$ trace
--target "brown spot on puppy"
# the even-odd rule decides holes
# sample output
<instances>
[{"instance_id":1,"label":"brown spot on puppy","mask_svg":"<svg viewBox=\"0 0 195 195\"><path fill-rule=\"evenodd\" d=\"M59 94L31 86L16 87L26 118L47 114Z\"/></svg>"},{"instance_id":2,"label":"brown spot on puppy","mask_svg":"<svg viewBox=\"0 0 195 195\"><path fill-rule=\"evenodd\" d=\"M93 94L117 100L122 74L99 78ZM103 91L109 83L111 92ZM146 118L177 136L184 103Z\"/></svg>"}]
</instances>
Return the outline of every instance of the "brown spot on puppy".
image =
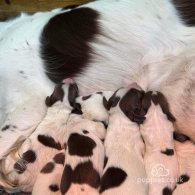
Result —
<instances>
[{"instance_id":1,"label":"brown spot on puppy","mask_svg":"<svg viewBox=\"0 0 195 195\"><path fill-rule=\"evenodd\" d=\"M59 188L57 184L51 184L49 187L50 191L55 192L59 191Z\"/></svg>"},{"instance_id":2,"label":"brown spot on puppy","mask_svg":"<svg viewBox=\"0 0 195 195\"><path fill-rule=\"evenodd\" d=\"M81 131L85 134L86 134L90 133L86 130Z\"/></svg>"},{"instance_id":3,"label":"brown spot on puppy","mask_svg":"<svg viewBox=\"0 0 195 195\"><path fill-rule=\"evenodd\" d=\"M57 150L61 150L62 148L61 149L61 144L60 143L55 141L54 138L51 137L46 135L38 135L38 137L37 138L39 142L45 146L57 149Z\"/></svg>"},{"instance_id":4,"label":"brown spot on puppy","mask_svg":"<svg viewBox=\"0 0 195 195\"><path fill-rule=\"evenodd\" d=\"M52 162L49 162L42 168L41 173L50 173L54 170L55 166L56 165Z\"/></svg>"},{"instance_id":5,"label":"brown spot on puppy","mask_svg":"<svg viewBox=\"0 0 195 195\"><path fill-rule=\"evenodd\" d=\"M23 152L22 159L28 163L32 163L35 162L36 158L36 154L33 150L30 150L26 151L24 154Z\"/></svg>"},{"instance_id":6,"label":"brown spot on puppy","mask_svg":"<svg viewBox=\"0 0 195 195\"><path fill-rule=\"evenodd\" d=\"M178 180L177 184L182 184L187 182L191 179L190 178L187 174L184 174L180 176Z\"/></svg>"},{"instance_id":7,"label":"brown spot on puppy","mask_svg":"<svg viewBox=\"0 0 195 195\"><path fill-rule=\"evenodd\" d=\"M100 177L99 173L95 170L91 161L86 161L88 162L81 163L76 166L74 170L74 178L73 176L72 181L73 183L84 184L82 183L87 184L94 188L98 188L100 184Z\"/></svg>"},{"instance_id":8,"label":"brown spot on puppy","mask_svg":"<svg viewBox=\"0 0 195 195\"><path fill-rule=\"evenodd\" d=\"M163 190L162 194L165 195L172 195L172 191L169 187L165 187Z\"/></svg>"},{"instance_id":9,"label":"brown spot on puppy","mask_svg":"<svg viewBox=\"0 0 195 195\"><path fill-rule=\"evenodd\" d=\"M172 149L168 149L168 148L165 150L160 152L169 156L175 155L174 154L174 150Z\"/></svg>"},{"instance_id":10,"label":"brown spot on puppy","mask_svg":"<svg viewBox=\"0 0 195 195\"><path fill-rule=\"evenodd\" d=\"M73 171L70 165L66 165L62 176L61 185L60 190L61 188L61 193L64 194L67 192L70 187L71 183L82 184L87 184L94 188L98 188L100 184L100 177L99 173L95 170L91 161L86 161L88 162L81 163L77 165Z\"/></svg>"},{"instance_id":11,"label":"brown spot on puppy","mask_svg":"<svg viewBox=\"0 0 195 195\"><path fill-rule=\"evenodd\" d=\"M58 153L58 155L57 153L53 159L55 163L64 165L65 157L64 153Z\"/></svg>"},{"instance_id":12,"label":"brown spot on puppy","mask_svg":"<svg viewBox=\"0 0 195 195\"><path fill-rule=\"evenodd\" d=\"M34 163L36 159L36 154L33 150L29 150L24 153L23 154L21 159L17 161L14 165L14 169L16 170L18 174L20 174L24 173L27 168L27 164L30 163Z\"/></svg>"},{"instance_id":13,"label":"brown spot on puppy","mask_svg":"<svg viewBox=\"0 0 195 195\"><path fill-rule=\"evenodd\" d=\"M67 192L71 184L73 173L72 169L70 165L66 165L63 172L61 180L60 189L60 190L62 194L63 195Z\"/></svg>"},{"instance_id":14,"label":"brown spot on puppy","mask_svg":"<svg viewBox=\"0 0 195 195\"><path fill-rule=\"evenodd\" d=\"M102 177L101 181L100 192L101 193L108 189L117 187L121 185L125 180L127 176L126 172L119 168L113 167L109 167L106 171Z\"/></svg>"},{"instance_id":15,"label":"brown spot on puppy","mask_svg":"<svg viewBox=\"0 0 195 195\"><path fill-rule=\"evenodd\" d=\"M96 146L96 143L90 138L86 136L81 135L76 133L72 133L74 134L71 134L69 138L67 143L70 156L71 155L77 155L83 157L87 156L91 156L93 154L93 150Z\"/></svg>"}]
</instances>

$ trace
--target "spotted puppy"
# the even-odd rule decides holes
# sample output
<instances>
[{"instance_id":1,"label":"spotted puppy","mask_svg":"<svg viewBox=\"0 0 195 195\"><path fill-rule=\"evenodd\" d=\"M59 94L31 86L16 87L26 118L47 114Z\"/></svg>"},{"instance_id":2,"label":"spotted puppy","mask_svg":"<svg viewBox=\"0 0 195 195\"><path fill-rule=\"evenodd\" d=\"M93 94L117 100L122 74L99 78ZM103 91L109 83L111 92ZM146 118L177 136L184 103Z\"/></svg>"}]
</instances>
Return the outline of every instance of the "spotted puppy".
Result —
<instances>
[{"instance_id":1,"label":"spotted puppy","mask_svg":"<svg viewBox=\"0 0 195 195\"><path fill-rule=\"evenodd\" d=\"M146 149L144 157L145 166L149 183L149 195L167 195L171 194L175 188L178 175L178 162L177 157L175 153L175 149L174 145L173 134L174 129L173 122L175 122L175 118L170 112L168 103L166 99L162 93L149 91L144 96L142 102L143 109L147 112L146 116L146 120L144 122L140 127L140 131L144 141Z\"/></svg>"},{"instance_id":2,"label":"spotted puppy","mask_svg":"<svg viewBox=\"0 0 195 195\"><path fill-rule=\"evenodd\" d=\"M115 194L126 195L134 194L139 195L146 195L148 191L148 186L144 183L139 183L137 180L140 178L146 178L143 158L144 148L144 144L139 131L139 126L138 124L143 122L144 118L144 114L141 108L141 99L144 93L135 83L127 87L117 90L109 100L108 103L108 108L110 108L110 114L109 121L105 143L106 156L105 165L101 181L100 194L105 195L111 195Z\"/></svg>"},{"instance_id":3,"label":"spotted puppy","mask_svg":"<svg viewBox=\"0 0 195 195\"><path fill-rule=\"evenodd\" d=\"M178 179L177 186L173 194L174 195L193 195L195 194L195 190L194 186L195 182L195 145L188 139L186 139L186 136L182 135L180 135L178 140L178 136L175 142L175 146L179 164L179 170L180 176Z\"/></svg>"},{"instance_id":4,"label":"spotted puppy","mask_svg":"<svg viewBox=\"0 0 195 195\"><path fill-rule=\"evenodd\" d=\"M55 154L51 160L44 165L44 166L37 177L32 191L32 195L61 195L60 190L59 190L62 174L64 166L65 156L65 149L63 149L56 154Z\"/></svg>"},{"instance_id":5,"label":"spotted puppy","mask_svg":"<svg viewBox=\"0 0 195 195\"><path fill-rule=\"evenodd\" d=\"M56 195L61 194L59 190L59 185L61 181L61 177L64 169L63 164L64 166L65 154L65 150L63 149L50 160L44 167L37 178L35 184L33 188L32 195L40 195L47 194ZM77 98L72 111L72 113L82 115L82 118L86 118L92 120L101 122L105 125L107 124L108 118L108 114L104 104L107 100L113 93L114 92L107 91L103 91L105 92L97 92L92 94L88 96L81 96Z\"/></svg>"},{"instance_id":6,"label":"spotted puppy","mask_svg":"<svg viewBox=\"0 0 195 195\"><path fill-rule=\"evenodd\" d=\"M83 194L88 195L94 195L99 194L100 179L102 175L104 162L104 148L103 141L105 137L106 131L105 124L107 124L108 118L108 112L106 108L107 98L111 92L99 92L88 96L81 97L76 99L77 108L73 110L73 112L69 119L68 124L66 139L65 140L67 148L66 152L65 165L62 177L60 189L62 194L71 195L75 194L79 195Z\"/></svg>"},{"instance_id":7,"label":"spotted puppy","mask_svg":"<svg viewBox=\"0 0 195 195\"><path fill-rule=\"evenodd\" d=\"M61 84L57 84L51 96L46 98L46 103L49 107L46 115L43 120L35 130L21 145L18 150L11 153L5 159L1 161L1 175L5 182L10 184L10 189L5 189L8 191L13 192L11 191L21 190L26 192L31 191L36 179L36 178L40 171L44 173L48 173L46 169L42 169L46 162L50 161L50 159L64 147L64 137L66 130L66 122L68 119L72 109L72 107L78 94L78 90L77 86L71 79L67 79Z\"/></svg>"}]
</instances>

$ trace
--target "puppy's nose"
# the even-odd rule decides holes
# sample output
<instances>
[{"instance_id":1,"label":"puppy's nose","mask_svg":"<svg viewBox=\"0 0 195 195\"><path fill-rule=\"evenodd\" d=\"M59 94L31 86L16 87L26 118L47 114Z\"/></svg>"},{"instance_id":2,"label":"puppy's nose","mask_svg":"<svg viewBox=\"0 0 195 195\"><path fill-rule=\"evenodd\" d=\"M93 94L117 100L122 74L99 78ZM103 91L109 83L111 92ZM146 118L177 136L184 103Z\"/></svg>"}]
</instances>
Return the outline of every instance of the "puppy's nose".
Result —
<instances>
[{"instance_id":1,"label":"puppy's nose","mask_svg":"<svg viewBox=\"0 0 195 195\"><path fill-rule=\"evenodd\" d=\"M64 84L73 84L74 83L73 79L69 78L67 78L62 81Z\"/></svg>"},{"instance_id":2,"label":"puppy's nose","mask_svg":"<svg viewBox=\"0 0 195 195\"><path fill-rule=\"evenodd\" d=\"M138 90L142 90L142 88L135 82L134 82L128 85L128 87L129 89L134 88Z\"/></svg>"}]
</instances>

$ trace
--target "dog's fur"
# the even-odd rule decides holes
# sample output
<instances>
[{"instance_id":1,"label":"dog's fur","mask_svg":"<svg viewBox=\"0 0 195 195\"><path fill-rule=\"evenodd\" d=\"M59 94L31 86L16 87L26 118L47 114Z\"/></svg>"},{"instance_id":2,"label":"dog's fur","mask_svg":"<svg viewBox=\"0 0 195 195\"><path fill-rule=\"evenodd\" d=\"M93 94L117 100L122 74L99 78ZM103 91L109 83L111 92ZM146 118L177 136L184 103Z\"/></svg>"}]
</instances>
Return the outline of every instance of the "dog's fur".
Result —
<instances>
[{"instance_id":1,"label":"dog's fur","mask_svg":"<svg viewBox=\"0 0 195 195\"><path fill-rule=\"evenodd\" d=\"M170 113L169 109L169 105L166 99L163 94L155 91L148 91L144 96L142 100L142 108L147 112L145 121L140 127L140 131L142 136L145 143L145 147L144 162L149 184L149 195L161 195L170 194L174 191L179 173L178 163L177 156L175 150L173 136L174 129L173 124L175 120L174 116Z\"/></svg>"},{"instance_id":2,"label":"dog's fur","mask_svg":"<svg viewBox=\"0 0 195 195\"><path fill-rule=\"evenodd\" d=\"M57 154L51 160L46 163L45 167L52 163L55 167L49 172L45 173L41 172L37 177L32 193L33 195L52 194L56 194L56 195L60 193L60 187L62 192L65 187L69 192L71 194L73 190L75 194L83 193L92 195L94 191L95 195L98 191L98 190L91 187L86 183L90 181L86 178L92 173L91 167L88 167L88 172L86 167L84 175L80 172L75 173L77 178L81 178L85 175L86 179L81 181L85 184L79 184L79 179L78 179L76 183L74 179L69 177L71 175L66 175L66 168L63 175L64 166L71 166L72 169L74 166L78 166L84 162L88 162L88 160L91 160L92 164L101 178L103 169L104 152L102 140L103 142L105 135L105 131L104 124L106 125L108 121L108 111L104 106L104 102L108 100L113 93L114 92L98 92L87 96L82 96L77 98L71 115L68 121L67 126L66 142L72 134L77 133L90 139L83 142L83 145L79 147L80 141L79 139L74 141L75 147L78 146L76 149L81 151L86 149L85 145L88 146L88 142L87 141L91 142L95 141L96 145L93 151L93 155L88 158L80 156L74 155L69 155L69 147L67 143L65 144L65 148ZM68 182L72 185L69 190L66 186ZM80 192L81 188L85 191ZM65 159L65 165L63 164Z\"/></svg>"},{"instance_id":3,"label":"dog's fur","mask_svg":"<svg viewBox=\"0 0 195 195\"><path fill-rule=\"evenodd\" d=\"M107 162L104 169L103 174L101 181L100 194L104 195L117 194L126 195L133 194L137 194L148 195L148 187L147 183L139 183L138 180L141 179L146 178L146 174L144 166L143 156L144 152L144 144L139 131L139 126L136 122L140 123L144 121L144 117L140 115L141 111L141 99L144 92L134 88L126 87L116 91L113 96L109 99L108 104L110 109L109 113L110 113L109 121L105 143L105 149Z\"/></svg>"},{"instance_id":4,"label":"dog's fur","mask_svg":"<svg viewBox=\"0 0 195 195\"><path fill-rule=\"evenodd\" d=\"M67 146L65 164L60 187L61 193L67 195L78 194L95 195L99 194L100 181L103 171L104 159L105 155L103 142L105 138L106 132L105 126L108 121L108 117L109 117L107 108L105 105L105 101L107 102L109 97L114 93L111 92L99 92L86 96L80 97L76 99L76 105L78 110L79 108L82 114L73 112L70 117L68 122L67 131L65 142Z\"/></svg>"},{"instance_id":5,"label":"dog's fur","mask_svg":"<svg viewBox=\"0 0 195 195\"><path fill-rule=\"evenodd\" d=\"M46 103L48 107L47 114L43 120L29 137L18 147L16 151L12 151L10 154L0 161L0 165L1 169L0 174L0 182L1 186L5 188L5 190L12 192L21 191L29 192L32 191L33 186L40 171L47 162L52 159L54 155L58 153L64 146L64 139L66 131L66 123L69 117L72 110L71 104L75 101L78 96L78 89L75 83L69 83L65 82L56 86L51 96L46 97ZM6 186L9 184L11 186ZM41 172L45 173L44 171Z\"/></svg>"},{"instance_id":6,"label":"dog's fur","mask_svg":"<svg viewBox=\"0 0 195 195\"><path fill-rule=\"evenodd\" d=\"M41 171L37 176L34 186L33 185L32 195L51 195L57 195L61 194L60 191L60 184L62 176L64 166L65 156L65 149L62 149L62 150L55 154L52 159L49 160L44 166L42 170L47 169L47 167L51 166L51 168L53 164L53 170L52 167L49 171L45 172Z\"/></svg>"},{"instance_id":7,"label":"dog's fur","mask_svg":"<svg viewBox=\"0 0 195 195\"><path fill-rule=\"evenodd\" d=\"M183 143L176 141L175 144L176 151L178 158L179 166L179 170L180 176L178 179L178 183L173 195L182 195L186 194L187 195L191 195L195 194L195 190L194 186L195 180L195 146L192 142L188 140Z\"/></svg>"},{"instance_id":8,"label":"dog's fur","mask_svg":"<svg viewBox=\"0 0 195 195\"><path fill-rule=\"evenodd\" d=\"M171 106L171 111L177 119L176 125L178 130L186 134L195 142L195 78L195 58L194 54L195 44L195 36L193 2L189 0L110 0L98 0L73 9L57 9L49 12L39 13L29 16L24 14L16 19L5 22L0 22L0 127L0 158L6 155L15 142L23 136L27 137L37 125L45 115L46 108L43 103L46 95L51 93L55 82L60 82L63 78L74 77L80 88L82 94L86 95L96 90L113 90L134 80L145 90L158 90L165 94Z\"/></svg>"}]
</instances>

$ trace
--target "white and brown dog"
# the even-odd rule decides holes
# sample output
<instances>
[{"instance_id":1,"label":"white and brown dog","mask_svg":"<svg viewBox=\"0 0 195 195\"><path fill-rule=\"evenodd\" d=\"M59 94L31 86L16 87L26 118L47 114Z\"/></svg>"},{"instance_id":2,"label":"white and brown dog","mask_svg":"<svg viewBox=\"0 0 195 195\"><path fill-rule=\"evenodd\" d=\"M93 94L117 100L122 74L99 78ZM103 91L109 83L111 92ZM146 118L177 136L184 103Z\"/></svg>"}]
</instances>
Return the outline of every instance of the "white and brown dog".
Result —
<instances>
[{"instance_id":1,"label":"white and brown dog","mask_svg":"<svg viewBox=\"0 0 195 195\"><path fill-rule=\"evenodd\" d=\"M67 133L65 141L67 146L66 154L65 165L62 177L60 190L62 194L70 195L75 194L79 195L83 194L88 195L98 195L99 193L100 181L103 171L105 154L103 142L106 134L106 128L108 121L108 115L107 104L108 98L114 93L110 92L98 92L91 95L77 98L76 103L77 109L73 111L69 119L67 129ZM78 109L81 109L82 114L76 114Z\"/></svg>"},{"instance_id":2,"label":"white and brown dog","mask_svg":"<svg viewBox=\"0 0 195 195\"><path fill-rule=\"evenodd\" d=\"M146 178L146 174L144 166L143 156L144 152L144 144L140 134L138 122L139 123L143 122L144 118L144 113L142 113L141 104L141 99L144 93L135 83L128 87L117 90L109 100L108 103L108 109L110 109L109 123L108 125L106 138L104 143L105 147L106 155L106 161L104 170L103 175L101 181L100 194L105 195L111 195L115 194L126 195L132 194L147 195L148 191L148 187L146 183L139 183L138 180L140 178Z\"/></svg>"},{"instance_id":3,"label":"white and brown dog","mask_svg":"<svg viewBox=\"0 0 195 195\"><path fill-rule=\"evenodd\" d=\"M1 161L0 184L4 187L6 191L12 192L20 190L27 192L32 191L33 186L40 171L46 174L53 169L56 163L55 161L57 157L53 156L58 153L64 146L64 139L66 131L66 125L76 99L78 96L78 88L76 84L70 79L66 79L63 84L57 84L51 96L46 98L46 105L49 106L45 117L43 120L29 137L22 143L20 147L13 151ZM49 161L54 157L54 161L54 162L49 164L47 167L42 167Z\"/></svg>"},{"instance_id":4,"label":"white and brown dog","mask_svg":"<svg viewBox=\"0 0 195 195\"><path fill-rule=\"evenodd\" d=\"M174 192L173 191L173 195L193 195L195 194L195 190L194 186L195 182L195 145L184 135L178 135L177 133L176 138L175 145L176 153L178 158L179 166L179 172L180 176L178 179L177 186Z\"/></svg>"},{"instance_id":5,"label":"white and brown dog","mask_svg":"<svg viewBox=\"0 0 195 195\"><path fill-rule=\"evenodd\" d=\"M67 129L65 149L61 151L52 158L45 166L43 170L47 170L53 164L55 164L55 169L52 169L45 174L42 170L40 173L36 180L32 193L34 195L50 194L54 195L67 193L70 194L97 194L99 185L100 178L102 174L103 169L104 155L103 141L105 136L105 127L108 122L108 114L106 102L113 93L114 92L109 92L99 92L92 94L88 96L82 96L77 98L75 103L74 108L70 117L67 124ZM61 166L64 162L64 157L65 155L65 165Z\"/></svg>"},{"instance_id":6,"label":"white and brown dog","mask_svg":"<svg viewBox=\"0 0 195 195\"><path fill-rule=\"evenodd\" d=\"M142 100L142 108L147 112L146 117L145 115L146 119L140 127L140 131L142 136L145 143L145 150L144 159L145 167L148 179L149 180L144 181L149 183L149 195L168 195L172 193L176 186L177 179L179 174L177 156L175 150L173 136L174 129L173 122L175 122L175 118L173 116L170 112L168 103L166 99L162 93L149 91L144 96Z\"/></svg>"}]
</instances>

